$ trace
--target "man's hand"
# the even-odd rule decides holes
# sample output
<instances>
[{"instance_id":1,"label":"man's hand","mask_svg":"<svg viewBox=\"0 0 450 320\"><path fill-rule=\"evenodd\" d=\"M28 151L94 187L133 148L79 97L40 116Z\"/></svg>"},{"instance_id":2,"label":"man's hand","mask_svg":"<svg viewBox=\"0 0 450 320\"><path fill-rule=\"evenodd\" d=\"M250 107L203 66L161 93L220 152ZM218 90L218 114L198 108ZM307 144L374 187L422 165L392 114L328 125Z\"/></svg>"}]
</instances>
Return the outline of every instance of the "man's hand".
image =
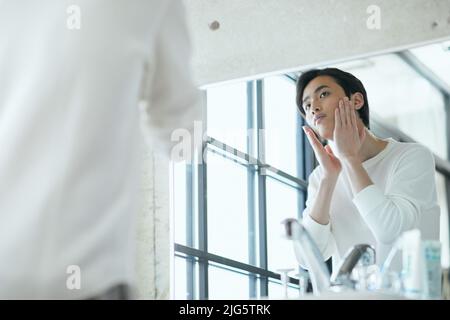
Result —
<instances>
[{"instance_id":1,"label":"man's hand","mask_svg":"<svg viewBox=\"0 0 450 320\"><path fill-rule=\"evenodd\" d=\"M342 168L341 164L338 158L334 155L332 150L329 145L323 147L321 143L315 135L315 134L311 128L303 126L305 132L312 147L316 157L324 171L324 178L336 180Z\"/></svg>"},{"instance_id":2,"label":"man's hand","mask_svg":"<svg viewBox=\"0 0 450 320\"><path fill-rule=\"evenodd\" d=\"M358 159L358 154L366 135L365 127L363 126L361 130L358 130L357 123L356 109L351 101L346 96L344 99L339 101L339 107L335 109L335 118L334 141L336 148L336 153L341 160L347 160Z\"/></svg>"}]
</instances>

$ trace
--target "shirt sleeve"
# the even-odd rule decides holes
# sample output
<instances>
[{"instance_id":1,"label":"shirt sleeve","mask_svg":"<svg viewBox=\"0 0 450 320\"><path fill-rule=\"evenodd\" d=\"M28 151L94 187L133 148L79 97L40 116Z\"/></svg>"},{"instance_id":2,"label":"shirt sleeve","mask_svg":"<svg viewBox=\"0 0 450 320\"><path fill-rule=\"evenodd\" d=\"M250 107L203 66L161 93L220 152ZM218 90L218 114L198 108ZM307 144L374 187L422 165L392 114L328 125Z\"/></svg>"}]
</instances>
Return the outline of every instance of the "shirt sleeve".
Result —
<instances>
[{"instance_id":1,"label":"shirt sleeve","mask_svg":"<svg viewBox=\"0 0 450 320\"><path fill-rule=\"evenodd\" d=\"M180 134L190 138L189 144L192 148L194 140L193 129L195 120L201 121L201 108L199 91L195 86L191 77L191 50L189 34L186 22L185 11L181 1L169 1L164 16L160 19L161 23L156 36L154 51L148 64L150 76L145 85L146 97L144 106L141 105L141 109L146 137L158 152L169 155L172 148L178 142ZM175 130L179 130L177 134L171 137Z\"/></svg>"},{"instance_id":2,"label":"shirt sleeve","mask_svg":"<svg viewBox=\"0 0 450 320\"><path fill-rule=\"evenodd\" d=\"M316 168L310 176L309 179L306 205L302 215L302 223L306 230L308 231L318 247L325 261L329 259L334 253L336 247L335 244L331 229L331 221L326 225L320 224L310 217L310 211L311 207L315 200L317 192L319 182L320 178L319 168Z\"/></svg>"},{"instance_id":3,"label":"shirt sleeve","mask_svg":"<svg viewBox=\"0 0 450 320\"><path fill-rule=\"evenodd\" d=\"M426 210L432 206L437 206L437 199L435 181L435 166L433 156L429 150L424 147L416 144L403 154L398 160L390 174L386 189L384 193L377 185L371 185L365 188L355 195L353 201L355 205L378 241L385 244L392 244L403 232L413 228L419 227L420 216Z\"/></svg>"}]
</instances>

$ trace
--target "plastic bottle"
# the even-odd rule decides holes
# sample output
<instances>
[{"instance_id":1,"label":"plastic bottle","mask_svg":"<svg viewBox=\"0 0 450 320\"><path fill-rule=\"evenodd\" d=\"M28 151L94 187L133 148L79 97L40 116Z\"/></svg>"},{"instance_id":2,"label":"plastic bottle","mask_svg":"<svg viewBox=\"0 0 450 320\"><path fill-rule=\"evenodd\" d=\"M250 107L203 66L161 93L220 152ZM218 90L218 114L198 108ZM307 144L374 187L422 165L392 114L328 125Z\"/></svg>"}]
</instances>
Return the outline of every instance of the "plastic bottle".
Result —
<instances>
[{"instance_id":1,"label":"plastic bottle","mask_svg":"<svg viewBox=\"0 0 450 320\"><path fill-rule=\"evenodd\" d=\"M401 241L401 246L403 250L403 259L402 276L404 292L405 296L415 299L422 299L428 297L428 288L425 258L424 249L422 245L420 229L415 229L404 233L403 233Z\"/></svg>"},{"instance_id":2,"label":"plastic bottle","mask_svg":"<svg viewBox=\"0 0 450 320\"><path fill-rule=\"evenodd\" d=\"M441 255L441 242L434 240L426 240L422 242L424 249L426 265L426 269L428 286L428 294L427 298L432 299L442 299L442 278Z\"/></svg>"}]
</instances>

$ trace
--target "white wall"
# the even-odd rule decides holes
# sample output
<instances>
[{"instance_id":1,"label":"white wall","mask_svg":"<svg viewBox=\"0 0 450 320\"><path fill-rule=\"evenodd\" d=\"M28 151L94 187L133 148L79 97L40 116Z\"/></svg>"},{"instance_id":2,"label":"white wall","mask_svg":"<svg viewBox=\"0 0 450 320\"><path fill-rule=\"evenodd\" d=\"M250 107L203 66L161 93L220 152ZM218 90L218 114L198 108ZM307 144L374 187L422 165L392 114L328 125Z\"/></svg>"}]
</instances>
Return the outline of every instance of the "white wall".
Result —
<instances>
[{"instance_id":1,"label":"white wall","mask_svg":"<svg viewBox=\"0 0 450 320\"><path fill-rule=\"evenodd\" d=\"M169 174L169 164L167 160L162 158L153 152L148 147L144 146L145 151L144 156L145 164L142 173L142 205L138 216L136 270L137 276L137 299L170 299L170 272L169 272L172 255L169 223L170 219Z\"/></svg>"},{"instance_id":2,"label":"white wall","mask_svg":"<svg viewBox=\"0 0 450 320\"><path fill-rule=\"evenodd\" d=\"M283 71L297 70L301 67L309 67L325 61L331 62L407 47L450 37L450 1L445 0L282 0L184 0L191 30L194 49L194 70L197 83L201 85ZM377 5L380 10L380 29L368 29L367 20L374 17L373 11L366 13L370 5ZM212 31L209 26L213 21L219 22L220 28Z\"/></svg>"}]
</instances>

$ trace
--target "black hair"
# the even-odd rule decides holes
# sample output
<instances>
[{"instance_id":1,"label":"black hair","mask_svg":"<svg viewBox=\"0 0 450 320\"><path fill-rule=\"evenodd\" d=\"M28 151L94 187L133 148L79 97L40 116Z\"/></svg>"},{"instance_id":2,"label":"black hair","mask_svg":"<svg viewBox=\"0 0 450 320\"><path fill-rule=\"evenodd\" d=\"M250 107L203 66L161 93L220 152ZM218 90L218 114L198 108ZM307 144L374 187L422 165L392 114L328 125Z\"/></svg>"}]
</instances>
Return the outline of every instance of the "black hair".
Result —
<instances>
[{"instance_id":1,"label":"black hair","mask_svg":"<svg viewBox=\"0 0 450 320\"><path fill-rule=\"evenodd\" d=\"M299 110L304 116L305 114L302 104L303 95L305 87L315 78L321 76L328 76L334 79L334 80L344 91L348 99L353 93L360 92L364 98L364 103L362 107L357 110L359 116L366 127L370 129L369 112L369 105L365 88L361 81L353 75L349 73L336 68L326 68L324 69L316 69L310 70L302 74L297 81L296 90L296 103Z\"/></svg>"}]
</instances>

